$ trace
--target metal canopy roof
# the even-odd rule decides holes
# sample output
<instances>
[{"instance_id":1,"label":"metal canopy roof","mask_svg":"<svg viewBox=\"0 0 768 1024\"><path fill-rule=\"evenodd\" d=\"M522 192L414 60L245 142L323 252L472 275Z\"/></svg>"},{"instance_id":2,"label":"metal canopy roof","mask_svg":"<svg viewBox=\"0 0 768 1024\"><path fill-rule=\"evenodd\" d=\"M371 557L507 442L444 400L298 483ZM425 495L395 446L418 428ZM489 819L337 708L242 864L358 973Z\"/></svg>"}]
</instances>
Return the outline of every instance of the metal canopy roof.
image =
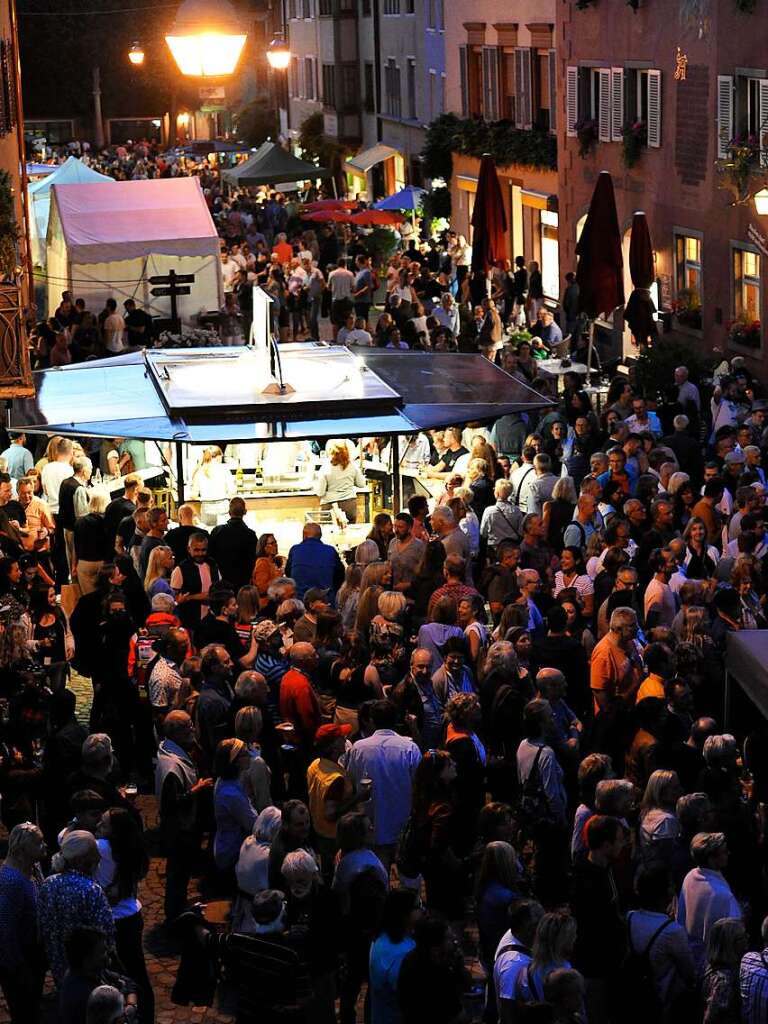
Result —
<instances>
[{"instance_id":1,"label":"metal canopy roof","mask_svg":"<svg viewBox=\"0 0 768 1024\"><path fill-rule=\"evenodd\" d=\"M510 413L549 407L554 403L513 378L481 356L449 353L415 353L369 349L350 350L321 343L280 346L284 380L296 386L294 395L263 396L263 388L273 380L250 348L137 351L120 356L35 372L36 398L14 400L10 412L10 429L36 433L199 443L225 443L348 436L403 434L475 420L491 420ZM176 366L182 368L183 376L172 378Z\"/></svg>"}]
</instances>

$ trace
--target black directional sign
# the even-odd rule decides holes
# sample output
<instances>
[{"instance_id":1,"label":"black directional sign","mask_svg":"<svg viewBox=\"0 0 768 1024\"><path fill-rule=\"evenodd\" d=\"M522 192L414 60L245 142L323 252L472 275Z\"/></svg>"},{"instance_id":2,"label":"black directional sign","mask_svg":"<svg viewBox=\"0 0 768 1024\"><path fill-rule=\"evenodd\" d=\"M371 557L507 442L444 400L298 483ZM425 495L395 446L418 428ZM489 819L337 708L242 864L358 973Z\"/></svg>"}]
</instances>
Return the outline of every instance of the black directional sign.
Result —
<instances>
[{"instance_id":1,"label":"black directional sign","mask_svg":"<svg viewBox=\"0 0 768 1024\"><path fill-rule=\"evenodd\" d=\"M178 274L173 270L171 278L171 274L164 276L153 276L149 278L149 283L153 285L170 285L174 279L177 284L193 284L195 279L195 274Z\"/></svg>"},{"instance_id":2,"label":"black directional sign","mask_svg":"<svg viewBox=\"0 0 768 1024\"><path fill-rule=\"evenodd\" d=\"M162 296L183 295L187 295L191 293L191 288L185 286L173 288L169 286L167 287L158 287L150 289L150 295L158 297Z\"/></svg>"}]
</instances>

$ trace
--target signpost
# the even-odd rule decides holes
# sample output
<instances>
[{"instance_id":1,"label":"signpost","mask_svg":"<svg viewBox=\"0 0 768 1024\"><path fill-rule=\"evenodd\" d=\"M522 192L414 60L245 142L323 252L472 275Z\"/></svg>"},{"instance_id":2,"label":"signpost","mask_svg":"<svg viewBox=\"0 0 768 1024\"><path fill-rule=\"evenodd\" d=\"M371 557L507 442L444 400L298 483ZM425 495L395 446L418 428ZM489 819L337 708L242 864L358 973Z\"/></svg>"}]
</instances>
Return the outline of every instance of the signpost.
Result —
<instances>
[{"instance_id":1,"label":"signpost","mask_svg":"<svg viewBox=\"0 0 768 1024\"><path fill-rule=\"evenodd\" d=\"M160 287L154 287L150 290L150 294L155 297L170 296L172 330L176 333L180 333L180 323L177 305L177 296L188 295L192 292L190 285L194 283L195 274L179 274L174 270L170 270L167 275L151 276L148 283Z\"/></svg>"}]
</instances>

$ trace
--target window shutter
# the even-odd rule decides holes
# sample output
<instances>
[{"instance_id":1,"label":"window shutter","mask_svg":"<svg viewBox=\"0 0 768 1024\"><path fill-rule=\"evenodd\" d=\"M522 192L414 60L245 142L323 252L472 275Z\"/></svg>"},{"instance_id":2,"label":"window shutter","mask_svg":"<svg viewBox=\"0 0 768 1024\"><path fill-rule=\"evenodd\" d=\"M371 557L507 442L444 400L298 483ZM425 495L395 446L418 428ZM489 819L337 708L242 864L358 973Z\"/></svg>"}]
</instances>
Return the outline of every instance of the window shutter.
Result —
<instances>
[{"instance_id":1,"label":"window shutter","mask_svg":"<svg viewBox=\"0 0 768 1024\"><path fill-rule=\"evenodd\" d=\"M647 143L650 148L659 148L661 144L662 124L662 112L661 108L662 98L661 77L663 73L659 70L649 70L648 75L648 110Z\"/></svg>"},{"instance_id":2,"label":"window shutter","mask_svg":"<svg viewBox=\"0 0 768 1024\"><path fill-rule=\"evenodd\" d=\"M768 167L768 79L761 79L759 82L759 132L760 162L762 167Z\"/></svg>"},{"instance_id":3,"label":"window shutter","mask_svg":"<svg viewBox=\"0 0 768 1024\"><path fill-rule=\"evenodd\" d=\"M717 153L719 160L728 158L729 144L733 136L734 111L733 106L733 76L718 76L717 83Z\"/></svg>"},{"instance_id":4,"label":"window shutter","mask_svg":"<svg viewBox=\"0 0 768 1024\"><path fill-rule=\"evenodd\" d=\"M599 103L598 136L600 142L611 142L611 69L598 69L599 77Z\"/></svg>"},{"instance_id":5,"label":"window shutter","mask_svg":"<svg viewBox=\"0 0 768 1024\"><path fill-rule=\"evenodd\" d=\"M461 94L461 113L464 118L469 117L469 106L468 83L469 79L468 68L468 49L467 45L460 45L459 50L460 88Z\"/></svg>"},{"instance_id":6,"label":"window shutter","mask_svg":"<svg viewBox=\"0 0 768 1024\"><path fill-rule=\"evenodd\" d=\"M495 121L499 120L498 96L499 92L498 69L498 59L497 48L493 46L483 46L482 51L483 86L483 115L487 121Z\"/></svg>"},{"instance_id":7,"label":"window shutter","mask_svg":"<svg viewBox=\"0 0 768 1024\"><path fill-rule=\"evenodd\" d=\"M516 97L516 126L521 129L530 129L532 125L531 65L531 50L527 48L515 48L515 57Z\"/></svg>"},{"instance_id":8,"label":"window shutter","mask_svg":"<svg viewBox=\"0 0 768 1024\"><path fill-rule=\"evenodd\" d=\"M624 112L624 68L611 68L611 127L612 141L621 142L623 138L623 130L625 117Z\"/></svg>"},{"instance_id":9,"label":"window shutter","mask_svg":"<svg viewBox=\"0 0 768 1024\"><path fill-rule=\"evenodd\" d=\"M557 127L557 75L556 50L550 49L548 56L549 94L549 127L551 132L555 132Z\"/></svg>"},{"instance_id":10,"label":"window shutter","mask_svg":"<svg viewBox=\"0 0 768 1024\"><path fill-rule=\"evenodd\" d=\"M566 100L565 104L566 110L566 135L573 138L577 135L576 126L578 122L579 106L579 69L575 66L568 66L566 69Z\"/></svg>"}]
</instances>

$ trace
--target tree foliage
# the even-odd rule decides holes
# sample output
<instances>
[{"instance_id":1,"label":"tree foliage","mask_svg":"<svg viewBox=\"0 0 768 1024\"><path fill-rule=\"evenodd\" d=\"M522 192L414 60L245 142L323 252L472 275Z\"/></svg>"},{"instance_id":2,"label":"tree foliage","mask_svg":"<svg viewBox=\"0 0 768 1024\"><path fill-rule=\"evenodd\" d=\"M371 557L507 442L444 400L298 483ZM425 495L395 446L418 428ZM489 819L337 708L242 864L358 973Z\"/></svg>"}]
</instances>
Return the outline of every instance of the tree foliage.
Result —
<instances>
[{"instance_id":1,"label":"tree foliage","mask_svg":"<svg viewBox=\"0 0 768 1024\"><path fill-rule=\"evenodd\" d=\"M268 139L275 139L279 129L277 114L275 110L267 101L257 99L247 104L238 111L235 118L236 136L252 147L258 147Z\"/></svg>"}]
</instances>

